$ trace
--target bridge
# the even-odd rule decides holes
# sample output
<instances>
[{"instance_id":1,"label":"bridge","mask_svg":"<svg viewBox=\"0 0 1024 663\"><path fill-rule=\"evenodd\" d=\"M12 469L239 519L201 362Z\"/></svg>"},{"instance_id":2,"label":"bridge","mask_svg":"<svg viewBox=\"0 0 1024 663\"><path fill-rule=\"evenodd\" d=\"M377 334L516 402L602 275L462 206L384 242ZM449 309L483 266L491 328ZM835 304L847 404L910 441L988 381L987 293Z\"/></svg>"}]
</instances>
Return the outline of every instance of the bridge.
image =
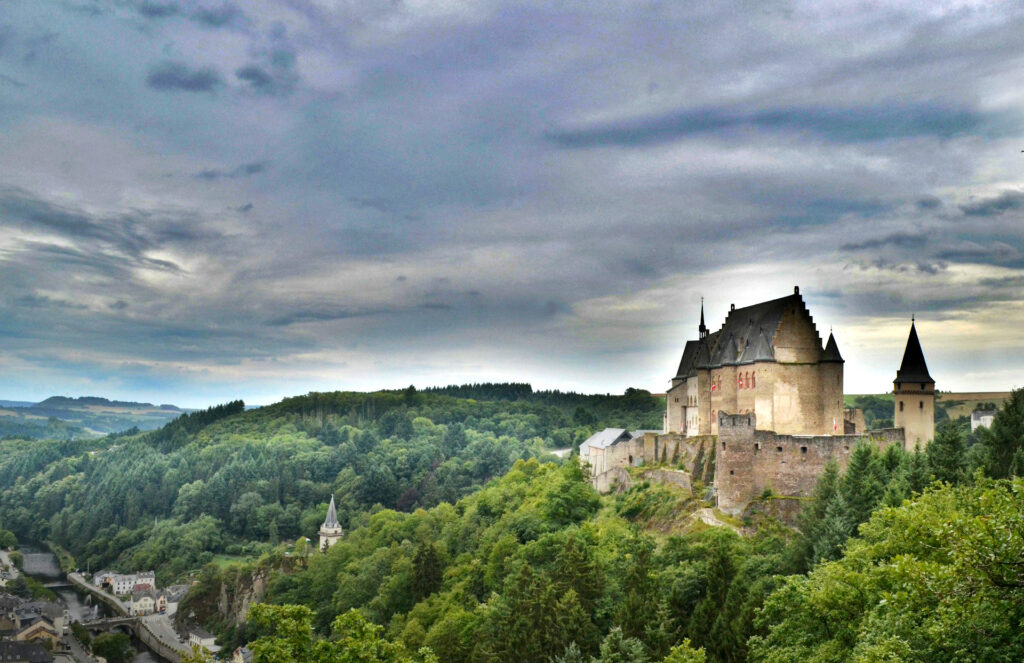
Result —
<instances>
[{"instance_id":1,"label":"bridge","mask_svg":"<svg viewBox=\"0 0 1024 663\"><path fill-rule=\"evenodd\" d=\"M119 617L103 618L99 619L82 621L81 624L93 634L100 632L115 631L127 634L132 634L137 632L138 628L138 617L121 616Z\"/></svg>"}]
</instances>

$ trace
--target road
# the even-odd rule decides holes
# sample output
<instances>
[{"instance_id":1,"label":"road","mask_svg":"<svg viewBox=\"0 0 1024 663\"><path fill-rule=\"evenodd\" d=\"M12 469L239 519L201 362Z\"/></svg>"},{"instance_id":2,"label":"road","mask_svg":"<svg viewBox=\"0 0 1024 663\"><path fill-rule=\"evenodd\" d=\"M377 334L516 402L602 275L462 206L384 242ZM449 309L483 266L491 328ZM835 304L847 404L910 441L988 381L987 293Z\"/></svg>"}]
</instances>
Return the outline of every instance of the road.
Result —
<instances>
[{"instance_id":1,"label":"road","mask_svg":"<svg viewBox=\"0 0 1024 663\"><path fill-rule=\"evenodd\" d=\"M11 576L10 579L18 578L19 572L15 566L10 559L8 552L4 550L0 550L0 562L7 566Z\"/></svg>"},{"instance_id":2,"label":"road","mask_svg":"<svg viewBox=\"0 0 1024 663\"><path fill-rule=\"evenodd\" d=\"M128 607L119 599L115 596L99 588L85 580L81 574L77 573L68 573L68 580L73 584L75 584L95 594L100 595L113 602L118 607L117 611L122 615L127 615L131 613Z\"/></svg>"},{"instance_id":3,"label":"road","mask_svg":"<svg viewBox=\"0 0 1024 663\"><path fill-rule=\"evenodd\" d=\"M188 653L190 650L188 646L178 640L178 635L172 626L170 618L167 615L155 614L143 616L142 621L144 626L165 645L182 653Z\"/></svg>"}]
</instances>

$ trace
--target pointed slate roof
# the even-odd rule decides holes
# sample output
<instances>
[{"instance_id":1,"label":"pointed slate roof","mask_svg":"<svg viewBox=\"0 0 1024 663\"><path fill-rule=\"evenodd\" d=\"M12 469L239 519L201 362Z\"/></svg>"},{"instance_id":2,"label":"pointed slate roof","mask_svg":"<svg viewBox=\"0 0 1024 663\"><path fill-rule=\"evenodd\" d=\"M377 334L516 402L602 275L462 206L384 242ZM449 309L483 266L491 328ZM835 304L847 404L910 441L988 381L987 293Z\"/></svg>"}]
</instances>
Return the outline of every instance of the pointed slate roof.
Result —
<instances>
[{"instance_id":1,"label":"pointed slate roof","mask_svg":"<svg viewBox=\"0 0 1024 663\"><path fill-rule=\"evenodd\" d=\"M894 382L898 383L907 382L934 382L929 373L913 320L901 365Z\"/></svg>"},{"instance_id":2,"label":"pointed slate roof","mask_svg":"<svg viewBox=\"0 0 1024 663\"><path fill-rule=\"evenodd\" d=\"M689 375L694 366L698 352L698 347L703 341L690 340L686 342L684 349L676 375L677 378L684 378Z\"/></svg>"},{"instance_id":3,"label":"pointed slate roof","mask_svg":"<svg viewBox=\"0 0 1024 663\"><path fill-rule=\"evenodd\" d=\"M844 362L844 361L840 354L833 333L832 335L831 331L821 359L822 362Z\"/></svg>"},{"instance_id":4,"label":"pointed slate roof","mask_svg":"<svg viewBox=\"0 0 1024 663\"><path fill-rule=\"evenodd\" d=\"M322 526L324 529L339 528L340 526L337 519L335 503L333 493L331 499L325 520Z\"/></svg>"},{"instance_id":5,"label":"pointed slate roof","mask_svg":"<svg viewBox=\"0 0 1024 663\"><path fill-rule=\"evenodd\" d=\"M731 309L721 329L707 339L717 338L711 345L708 365L713 367L731 363L744 363L742 348L736 348L736 338L755 345L753 337L757 330L767 338L769 348L785 313L794 308L804 308L802 297L795 291L794 294L742 308ZM772 351L758 352L755 346L754 355L761 354L762 360L775 361Z\"/></svg>"},{"instance_id":6,"label":"pointed slate roof","mask_svg":"<svg viewBox=\"0 0 1024 663\"><path fill-rule=\"evenodd\" d=\"M759 330L756 339L747 341L747 346L739 363L749 363L759 361L775 361L770 339L766 336L763 328Z\"/></svg>"}]
</instances>

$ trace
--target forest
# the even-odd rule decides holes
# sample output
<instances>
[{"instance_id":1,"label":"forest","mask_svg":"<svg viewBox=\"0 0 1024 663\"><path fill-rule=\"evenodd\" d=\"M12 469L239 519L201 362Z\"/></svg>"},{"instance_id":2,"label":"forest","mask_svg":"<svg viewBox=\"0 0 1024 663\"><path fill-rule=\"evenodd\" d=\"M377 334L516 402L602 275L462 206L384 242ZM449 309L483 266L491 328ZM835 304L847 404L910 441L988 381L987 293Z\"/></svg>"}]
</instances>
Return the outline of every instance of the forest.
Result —
<instances>
[{"instance_id":1,"label":"forest","mask_svg":"<svg viewBox=\"0 0 1024 663\"><path fill-rule=\"evenodd\" d=\"M594 429L576 422L593 417L599 426L650 427L663 405L650 395L567 399L548 405L530 390L502 399L490 388L454 396L443 393L312 394L248 413L237 403L190 415L156 433L116 437L88 450L67 442L46 443L42 459L17 448L3 455L1 523L18 535L60 541L78 557L140 568L151 564L167 579L199 569L184 608L216 631L227 648L247 643L260 661L553 661L561 662L1024 661L1024 521L1024 390L1014 392L989 428L969 435L962 421L944 422L926 450L854 448L845 473L829 466L793 528L753 510L746 518L714 528L688 516L708 503L674 486L640 481L625 493L598 496L575 458L560 461L544 453L569 435L576 442ZM241 625L218 609L216 598L256 576L270 580L266 596ZM314 535L331 490L337 495L346 537L325 552L308 549L302 537ZM73 533L98 512L125 518L116 528L77 540ZM128 519L115 495L136 486L133 500L145 500ZM92 481L112 481L120 464L126 481L88 493ZM391 491L379 492L385 469L395 480ZM166 475L178 485L175 493L161 482Z\"/></svg>"},{"instance_id":2,"label":"forest","mask_svg":"<svg viewBox=\"0 0 1024 663\"><path fill-rule=\"evenodd\" d=\"M155 569L164 584L215 560L256 558L284 541L315 535L331 495L336 495L339 519L346 529L354 517L377 507L405 511L456 501L506 472L516 460L545 456L555 449L575 446L604 424L646 429L659 425L663 401L636 390L619 397L560 394L553 405L534 395L524 399L482 400L408 390L368 393L313 393L247 412L241 400L181 416L157 431L141 432L136 429L94 440L0 440L0 522L25 539L50 542L70 551L82 568ZM485 391L502 392L504 385L488 385ZM460 389L470 396L480 385Z\"/></svg>"}]
</instances>

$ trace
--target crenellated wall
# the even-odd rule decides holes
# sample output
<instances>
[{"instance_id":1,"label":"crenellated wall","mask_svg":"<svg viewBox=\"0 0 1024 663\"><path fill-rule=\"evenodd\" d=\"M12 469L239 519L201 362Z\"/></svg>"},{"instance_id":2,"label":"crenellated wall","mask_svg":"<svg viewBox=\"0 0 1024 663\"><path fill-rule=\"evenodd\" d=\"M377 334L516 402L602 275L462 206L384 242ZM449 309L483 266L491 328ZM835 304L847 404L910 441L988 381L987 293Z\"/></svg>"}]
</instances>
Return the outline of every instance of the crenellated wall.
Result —
<instances>
[{"instance_id":1,"label":"crenellated wall","mask_svg":"<svg viewBox=\"0 0 1024 663\"><path fill-rule=\"evenodd\" d=\"M748 503L768 490L777 495L796 497L811 496L819 477L828 461L835 458L841 470L845 468L850 452L858 443L865 442L882 450L892 444L903 446L904 434L903 429L889 429L854 435L801 436L780 434L770 431L756 430L756 416L752 414L720 414L718 425L719 433L717 442L716 481L719 508L726 513L740 514Z\"/></svg>"}]
</instances>

